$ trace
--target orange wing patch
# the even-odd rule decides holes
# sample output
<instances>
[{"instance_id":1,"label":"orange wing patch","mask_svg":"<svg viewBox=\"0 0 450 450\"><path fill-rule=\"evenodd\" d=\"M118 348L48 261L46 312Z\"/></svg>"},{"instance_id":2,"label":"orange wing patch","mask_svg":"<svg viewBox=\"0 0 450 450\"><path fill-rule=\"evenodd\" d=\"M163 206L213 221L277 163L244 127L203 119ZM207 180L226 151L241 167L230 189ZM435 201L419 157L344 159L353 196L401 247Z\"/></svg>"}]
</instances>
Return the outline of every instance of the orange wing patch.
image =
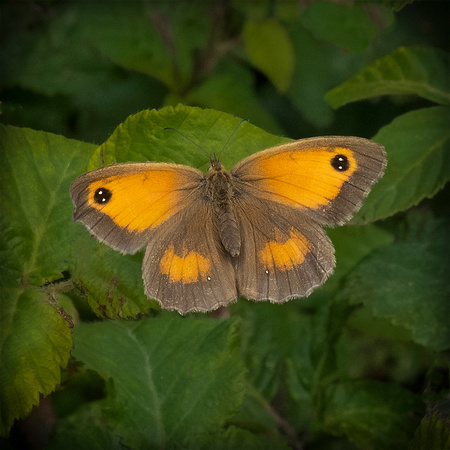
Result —
<instances>
[{"instance_id":1,"label":"orange wing patch","mask_svg":"<svg viewBox=\"0 0 450 450\"><path fill-rule=\"evenodd\" d=\"M278 202L297 208L308 208L317 209L330 203L339 193L343 185L357 169L357 163L352 151L346 148L335 148L331 151L324 147L300 152L290 151L283 152L267 157L262 157L254 161L255 166L254 171L262 178L253 182L262 191L262 195L274 198ZM345 169L337 170L331 164L332 160L341 155L347 158Z\"/></svg>"},{"instance_id":2,"label":"orange wing patch","mask_svg":"<svg viewBox=\"0 0 450 450\"><path fill-rule=\"evenodd\" d=\"M149 227L156 227L173 215L180 200L180 196L175 189L176 173L163 170L159 171L155 170L150 174L143 172L137 172L125 176L121 175L113 176L94 182L89 186L88 201L89 205L111 217L117 225L130 231L142 232ZM111 199L103 204L97 202L95 197L102 189L111 192Z\"/></svg>"},{"instance_id":3,"label":"orange wing patch","mask_svg":"<svg viewBox=\"0 0 450 450\"><path fill-rule=\"evenodd\" d=\"M181 256L176 255L174 251L174 247L170 246L165 252L160 262L160 272L169 277L171 281L185 284L197 282L201 279L206 279L210 269L210 259L204 257L197 252L192 251L188 253L186 252Z\"/></svg>"},{"instance_id":4,"label":"orange wing patch","mask_svg":"<svg viewBox=\"0 0 450 450\"><path fill-rule=\"evenodd\" d=\"M290 238L284 242L276 241L267 242L264 248L258 252L258 260L262 263L266 270L272 270L276 268L280 270L290 270L304 262L306 254L310 252L310 244L304 236L294 230L290 230Z\"/></svg>"}]
</instances>

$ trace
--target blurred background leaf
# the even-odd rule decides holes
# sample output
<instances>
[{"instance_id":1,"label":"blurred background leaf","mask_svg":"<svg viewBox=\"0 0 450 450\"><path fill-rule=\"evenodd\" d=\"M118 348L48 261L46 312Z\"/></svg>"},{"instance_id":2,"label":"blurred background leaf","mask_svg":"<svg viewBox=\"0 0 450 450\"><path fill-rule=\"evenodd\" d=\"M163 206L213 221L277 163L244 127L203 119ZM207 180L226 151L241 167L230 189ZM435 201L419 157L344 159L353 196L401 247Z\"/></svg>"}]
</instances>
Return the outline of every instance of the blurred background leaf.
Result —
<instances>
[{"instance_id":1,"label":"blurred background leaf","mask_svg":"<svg viewBox=\"0 0 450 450\"><path fill-rule=\"evenodd\" d=\"M422 46L404 47L396 49L393 53L378 60L371 65L366 67L353 77L327 94L327 98L331 105L336 108L353 101L385 95L417 95L434 102L448 106L450 102L449 91L450 75L448 61L448 56L445 51Z\"/></svg>"},{"instance_id":2,"label":"blurred background leaf","mask_svg":"<svg viewBox=\"0 0 450 450\"><path fill-rule=\"evenodd\" d=\"M399 47L426 46L448 49L444 28L446 6L435 4L406 6L394 17L390 4L357 2L344 5L326 1L309 3L273 2L182 2L174 8L164 1L99 3L50 2L20 3L9 1L2 4L2 102L3 122L29 126L100 144L105 141L117 125L129 115L145 108L155 108L179 102L218 109L246 118L266 130L296 138L320 134L354 134L370 137L383 125L407 110L404 104L387 100L381 109L369 104L349 105L336 116L324 98L324 94L381 57L386 57L377 65L389 64L389 55ZM431 74L438 59L411 53L401 67L412 78ZM388 67L378 72L378 83L389 84ZM424 48L421 53L438 54L440 50ZM364 87L380 96L365 79Z\"/></svg>"}]
</instances>

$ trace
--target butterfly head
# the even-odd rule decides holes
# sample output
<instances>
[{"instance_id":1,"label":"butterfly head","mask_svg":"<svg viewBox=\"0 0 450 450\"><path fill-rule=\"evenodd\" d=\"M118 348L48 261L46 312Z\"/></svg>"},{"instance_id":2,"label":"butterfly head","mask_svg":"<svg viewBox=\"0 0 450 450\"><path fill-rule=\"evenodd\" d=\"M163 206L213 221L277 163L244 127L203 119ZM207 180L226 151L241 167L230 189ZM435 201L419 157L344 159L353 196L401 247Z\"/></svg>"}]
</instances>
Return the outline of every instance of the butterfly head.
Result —
<instances>
[{"instance_id":1,"label":"butterfly head","mask_svg":"<svg viewBox=\"0 0 450 450\"><path fill-rule=\"evenodd\" d=\"M210 156L210 163L208 169L208 174L210 174L214 172L218 172L223 171L225 170L223 166L220 162L218 158L214 155Z\"/></svg>"}]
</instances>

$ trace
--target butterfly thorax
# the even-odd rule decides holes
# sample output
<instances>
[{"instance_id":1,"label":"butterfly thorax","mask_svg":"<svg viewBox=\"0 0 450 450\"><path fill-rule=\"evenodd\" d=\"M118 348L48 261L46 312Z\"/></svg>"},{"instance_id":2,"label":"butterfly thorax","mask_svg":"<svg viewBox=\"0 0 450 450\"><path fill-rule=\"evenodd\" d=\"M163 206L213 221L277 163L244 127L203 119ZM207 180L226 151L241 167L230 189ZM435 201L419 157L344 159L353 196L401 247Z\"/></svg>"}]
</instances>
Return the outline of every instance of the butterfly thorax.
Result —
<instances>
[{"instance_id":1,"label":"butterfly thorax","mask_svg":"<svg viewBox=\"0 0 450 450\"><path fill-rule=\"evenodd\" d=\"M208 171L206 187L208 201L213 205L221 241L225 249L231 256L235 257L239 255L241 243L240 234L236 219L233 201L234 196L232 179L230 174L220 163L217 159L212 159Z\"/></svg>"}]
</instances>

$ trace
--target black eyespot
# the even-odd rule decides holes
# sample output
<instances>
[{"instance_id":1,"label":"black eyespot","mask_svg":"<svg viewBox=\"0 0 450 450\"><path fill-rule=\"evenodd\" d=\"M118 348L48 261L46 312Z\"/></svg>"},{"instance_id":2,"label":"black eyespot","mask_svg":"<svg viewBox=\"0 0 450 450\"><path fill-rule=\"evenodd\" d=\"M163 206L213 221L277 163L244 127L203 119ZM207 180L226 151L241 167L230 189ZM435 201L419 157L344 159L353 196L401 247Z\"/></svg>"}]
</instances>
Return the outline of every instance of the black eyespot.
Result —
<instances>
[{"instance_id":1,"label":"black eyespot","mask_svg":"<svg viewBox=\"0 0 450 450\"><path fill-rule=\"evenodd\" d=\"M348 158L344 155L340 154L336 154L331 160L331 165L336 171L343 172L347 171L350 167L350 164Z\"/></svg>"},{"instance_id":2,"label":"black eyespot","mask_svg":"<svg viewBox=\"0 0 450 450\"><path fill-rule=\"evenodd\" d=\"M103 205L109 202L112 196L112 192L108 189L104 188L100 188L95 191L94 196L94 201L99 204Z\"/></svg>"}]
</instances>

